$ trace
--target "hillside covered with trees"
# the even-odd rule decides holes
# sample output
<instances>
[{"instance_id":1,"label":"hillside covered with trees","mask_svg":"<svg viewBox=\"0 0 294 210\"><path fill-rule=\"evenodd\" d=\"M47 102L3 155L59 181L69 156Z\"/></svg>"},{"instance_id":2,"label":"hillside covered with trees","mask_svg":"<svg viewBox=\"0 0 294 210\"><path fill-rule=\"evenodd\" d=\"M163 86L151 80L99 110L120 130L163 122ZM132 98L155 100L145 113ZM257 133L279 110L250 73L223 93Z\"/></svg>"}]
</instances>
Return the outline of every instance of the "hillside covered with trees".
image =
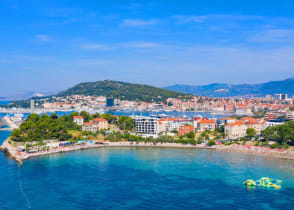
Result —
<instances>
[{"instance_id":1,"label":"hillside covered with trees","mask_svg":"<svg viewBox=\"0 0 294 210\"><path fill-rule=\"evenodd\" d=\"M59 117L55 114L50 115L52 116L44 115L40 116L37 114L32 114L27 117L26 121L22 123L19 129L14 129L10 136L11 140L18 141L37 141L42 140L57 139L63 141L70 139L72 136L68 133L68 129L78 129L78 125L72 122L72 118L66 115Z\"/></svg>"},{"instance_id":2,"label":"hillside covered with trees","mask_svg":"<svg viewBox=\"0 0 294 210\"><path fill-rule=\"evenodd\" d=\"M278 125L266 128L263 132L264 138L267 140L275 141L279 144L282 145L286 145L288 144L292 146L294 145L294 121L289 121L284 124L280 125Z\"/></svg>"},{"instance_id":3,"label":"hillside covered with trees","mask_svg":"<svg viewBox=\"0 0 294 210\"><path fill-rule=\"evenodd\" d=\"M164 89L151 86L147 85L137 84L107 80L103 81L81 83L57 95L58 96L82 95L97 96L102 96L111 97L123 100L130 100L135 101L135 100L147 102L158 101L164 101L168 98L183 97L188 97L192 95Z\"/></svg>"}]
</instances>

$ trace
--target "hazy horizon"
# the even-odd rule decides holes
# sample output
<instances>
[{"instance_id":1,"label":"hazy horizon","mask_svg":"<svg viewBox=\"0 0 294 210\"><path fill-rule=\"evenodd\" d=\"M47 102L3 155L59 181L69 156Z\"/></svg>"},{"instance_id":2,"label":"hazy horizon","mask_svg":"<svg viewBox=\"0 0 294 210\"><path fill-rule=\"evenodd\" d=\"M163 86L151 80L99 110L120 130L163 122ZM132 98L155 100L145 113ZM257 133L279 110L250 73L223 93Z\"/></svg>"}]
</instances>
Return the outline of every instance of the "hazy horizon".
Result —
<instances>
[{"instance_id":1,"label":"hazy horizon","mask_svg":"<svg viewBox=\"0 0 294 210\"><path fill-rule=\"evenodd\" d=\"M50 95L51 94L55 94L64 91L78 84L79 83L73 85L73 86L67 87L64 89L57 90L57 89L48 90L40 91L36 90L20 91L15 92L9 95L0 95L0 97L10 97L15 96L18 94L24 94L32 92L33 93L37 94L37 93L41 94L45 94L45 93ZM274 81L278 81L276 80L272 80L270 81L266 81L258 83L235 83L237 84L231 83L223 83L221 84L236 85L251 85L264 83ZM184 85L199 86L196 84L172 84L175 85ZM158 86L150 85L152 86L160 88L165 88L169 86ZM202 86L214 84L216 83L211 83L207 84L199 85L200 86ZM286 78L281 80L281 81L289 79L294 79L293 77L289 77L291 78ZM86 81L84 82L81 83L94 82L98 82L96 81ZM148 85L149 84L143 83L135 83L138 84L144 84ZM129 81L119 81L122 82L127 82ZM130 83L132 83L132 82L128 82ZM107 80L109 79L104 79ZM217 83L220 84L222 83ZM117 79L116 81L118 81ZM172 86L171 84L170 86Z\"/></svg>"}]
</instances>

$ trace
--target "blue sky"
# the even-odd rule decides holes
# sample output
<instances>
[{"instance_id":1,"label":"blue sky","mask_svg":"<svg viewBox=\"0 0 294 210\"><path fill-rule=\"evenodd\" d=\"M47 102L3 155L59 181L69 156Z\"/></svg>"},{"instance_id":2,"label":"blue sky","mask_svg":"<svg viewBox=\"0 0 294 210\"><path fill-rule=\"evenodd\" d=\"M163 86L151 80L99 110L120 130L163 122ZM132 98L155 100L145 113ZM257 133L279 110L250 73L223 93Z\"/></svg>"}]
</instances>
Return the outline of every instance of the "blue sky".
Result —
<instances>
[{"instance_id":1,"label":"blue sky","mask_svg":"<svg viewBox=\"0 0 294 210\"><path fill-rule=\"evenodd\" d=\"M148 0L144 1L112 0L87 1L77 0L27 0L23 1L11 0L0 0L0 97L20 91L44 91L61 90L81 82L109 79L154 85L160 87L175 84L186 84L201 85L215 82L228 83L255 83L273 80L279 80L294 76L294 0L239 0L181 0L157 1Z\"/></svg>"}]
</instances>

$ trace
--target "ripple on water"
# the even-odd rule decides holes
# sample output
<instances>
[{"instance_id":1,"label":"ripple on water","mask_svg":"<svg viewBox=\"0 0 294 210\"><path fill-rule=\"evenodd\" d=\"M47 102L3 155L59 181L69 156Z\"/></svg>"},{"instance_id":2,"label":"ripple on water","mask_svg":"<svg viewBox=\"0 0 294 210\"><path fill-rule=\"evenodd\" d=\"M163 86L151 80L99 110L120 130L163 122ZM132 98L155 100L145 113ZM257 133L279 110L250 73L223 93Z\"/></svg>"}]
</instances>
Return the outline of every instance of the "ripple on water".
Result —
<instances>
[{"instance_id":1,"label":"ripple on water","mask_svg":"<svg viewBox=\"0 0 294 210\"><path fill-rule=\"evenodd\" d=\"M184 209L207 208L234 209L276 209L293 207L294 187L294 179L292 175L294 171L292 162L242 154L205 150L183 149L149 148L101 148L58 154L26 160L20 170L23 189L33 209L95 209L99 208L134 209ZM0 167L0 187L7 192L0 197L0 208L15 209L24 209L26 204L24 197L21 193L16 179L17 175L17 164L0 155L1 162ZM256 189L248 189L242 185L243 181L249 178L256 179L265 176L282 179L284 183L282 190ZM13 196L14 200L10 201Z\"/></svg>"}]
</instances>

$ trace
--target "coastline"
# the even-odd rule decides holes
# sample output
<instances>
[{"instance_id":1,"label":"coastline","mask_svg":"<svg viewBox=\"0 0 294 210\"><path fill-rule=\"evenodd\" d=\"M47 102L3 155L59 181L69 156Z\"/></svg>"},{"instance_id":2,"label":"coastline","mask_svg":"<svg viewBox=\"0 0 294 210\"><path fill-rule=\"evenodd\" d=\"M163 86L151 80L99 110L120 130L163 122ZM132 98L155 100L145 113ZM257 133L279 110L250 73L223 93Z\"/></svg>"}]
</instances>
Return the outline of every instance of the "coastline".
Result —
<instances>
[{"instance_id":1,"label":"coastline","mask_svg":"<svg viewBox=\"0 0 294 210\"><path fill-rule=\"evenodd\" d=\"M185 148L204 149L208 149L221 151L228 152L239 152L247 154L268 157L277 158L281 159L294 160L294 151L280 150L275 150L263 147L251 146L251 147L240 145L235 145L237 144L226 146L222 145L208 146L204 145L206 144L197 145L174 143L155 143L147 142L149 143L141 142L138 143L134 142L108 142L96 144L90 144L76 145L63 147L53 148L48 151L43 151L34 153L18 152L16 148L8 143L10 138L7 138L0 147L0 149L10 156L9 157L14 159L22 165L24 160L34 157L44 156L47 155L59 153L68 152L79 150L94 148L109 147L146 147L169 148Z\"/></svg>"}]
</instances>

